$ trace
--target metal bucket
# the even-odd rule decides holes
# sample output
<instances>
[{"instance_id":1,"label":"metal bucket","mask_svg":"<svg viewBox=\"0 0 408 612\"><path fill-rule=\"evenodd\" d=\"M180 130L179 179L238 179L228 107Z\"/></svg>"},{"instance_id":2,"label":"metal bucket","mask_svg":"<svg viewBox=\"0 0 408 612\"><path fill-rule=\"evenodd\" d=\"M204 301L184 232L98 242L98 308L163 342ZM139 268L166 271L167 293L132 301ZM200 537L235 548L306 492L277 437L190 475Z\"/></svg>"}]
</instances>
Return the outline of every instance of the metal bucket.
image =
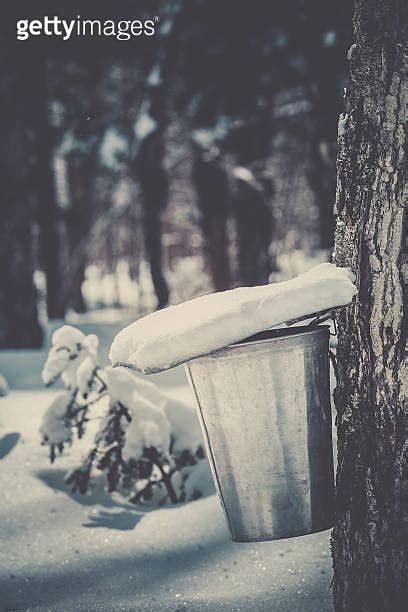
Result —
<instances>
[{"instance_id":1,"label":"metal bucket","mask_svg":"<svg viewBox=\"0 0 408 612\"><path fill-rule=\"evenodd\" d=\"M334 495L328 348L329 328L322 326L273 330L259 334L239 343L187 363L185 367L197 404L199 416L214 480L233 542L245 542L272 540L308 534L331 528L333 521Z\"/></svg>"}]
</instances>

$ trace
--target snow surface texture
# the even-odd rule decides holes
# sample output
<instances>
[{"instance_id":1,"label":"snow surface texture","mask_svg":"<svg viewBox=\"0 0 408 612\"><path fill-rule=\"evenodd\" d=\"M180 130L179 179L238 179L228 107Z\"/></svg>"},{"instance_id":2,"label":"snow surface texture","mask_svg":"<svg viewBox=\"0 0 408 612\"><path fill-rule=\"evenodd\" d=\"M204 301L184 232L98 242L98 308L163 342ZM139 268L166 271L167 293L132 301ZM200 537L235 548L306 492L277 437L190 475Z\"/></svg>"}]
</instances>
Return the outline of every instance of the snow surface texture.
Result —
<instances>
[{"instance_id":1,"label":"snow surface texture","mask_svg":"<svg viewBox=\"0 0 408 612\"><path fill-rule=\"evenodd\" d=\"M154 510L135 507L116 494L110 495L97 485L86 495L72 494L64 481L65 473L77 466L83 453L87 451L87 440L80 440L58 459L57 467L51 467L47 455L39 444L38 428L45 410L57 393L48 391L12 392L0 401L0 420L3 426L0 436L0 444L5 452L0 460L0 610L88 611L187 612L332 612L330 583L332 575L328 531L314 535L260 544L238 544L230 542L219 503L215 495L186 504ZM171 388L159 389L185 402L191 401L183 369L172 371L178 376ZM156 379L161 386L168 377L167 373L157 375ZM13 448L9 442L14 433L15 444Z\"/></svg>"},{"instance_id":2,"label":"snow surface texture","mask_svg":"<svg viewBox=\"0 0 408 612\"><path fill-rule=\"evenodd\" d=\"M9 389L7 381L5 377L1 374L0 375L0 397L3 397L7 395L9 391Z\"/></svg>"},{"instance_id":3,"label":"snow surface texture","mask_svg":"<svg viewBox=\"0 0 408 612\"><path fill-rule=\"evenodd\" d=\"M196 357L204 355L246 338L256 333L309 314L347 304L351 301L356 292L353 274L347 269L337 267L333 264L323 263L291 280L259 287L244 287L200 297L153 313L129 325L117 335L111 347L110 358L113 365L126 365L147 374L165 370Z\"/></svg>"}]
</instances>

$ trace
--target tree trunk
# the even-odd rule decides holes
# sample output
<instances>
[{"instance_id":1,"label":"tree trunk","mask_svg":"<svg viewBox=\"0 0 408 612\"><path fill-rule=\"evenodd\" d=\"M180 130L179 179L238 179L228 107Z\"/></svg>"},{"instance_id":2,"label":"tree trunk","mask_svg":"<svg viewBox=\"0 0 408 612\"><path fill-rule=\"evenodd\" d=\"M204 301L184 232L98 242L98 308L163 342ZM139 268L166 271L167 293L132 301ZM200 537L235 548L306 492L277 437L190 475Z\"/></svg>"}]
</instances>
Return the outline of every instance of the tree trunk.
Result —
<instances>
[{"instance_id":1,"label":"tree trunk","mask_svg":"<svg viewBox=\"0 0 408 612\"><path fill-rule=\"evenodd\" d=\"M269 255L269 248L272 240L273 218L261 186L254 181L249 181L237 179L232 199L237 230L238 266L238 279L240 285L251 286L264 284L268 283L271 270L271 259Z\"/></svg>"},{"instance_id":2,"label":"tree trunk","mask_svg":"<svg viewBox=\"0 0 408 612\"><path fill-rule=\"evenodd\" d=\"M351 33L342 32L343 28L351 29L351 4L350 0L344 0L336 6L326 0L316 0L304 4L306 22L296 19L296 28L293 35L301 36L304 40L305 79L304 85L307 98L311 105L309 115L303 124L305 132L304 137L306 145L305 158L307 170L306 174L319 212L318 230L320 239L320 248L332 252L334 237L334 225L333 204L336 187L336 179L335 174L337 149L336 144L336 120L342 107L342 95L343 85L342 80L347 62L343 47L339 42L340 36L347 41ZM325 47L322 43L329 32L328 27L331 22L335 26L333 43Z\"/></svg>"},{"instance_id":3,"label":"tree trunk","mask_svg":"<svg viewBox=\"0 0 408 612\"><path fill-rule=\"evenodd\" d=\"M336 201L337 219L334 259L338 265L350 266L357 276L358 300L338 317L339 336L337 353L338 379L335 395L338 435L337 514L332 540L335 610L346 612L394 612L407 608L408 562L406 556L408 507L406 462L407 426L404 385L404 356L406 341L406 295L407 245L403 243L405 229L403 185L406 158L404 150L407 95L408 90L407 65L404 49L408 39L407 24L407 3L400 0L356 0L354 19L355 46L351 57L351 76L346 99L346 112L339 120L338 180Z\"/></svg>"},{"instance_id":4,"label":"tree trunk","mask_svg":"<svg viewBox=\"0 0 408 612\"><path fill-rule=\"evenodd\" d=\"M0 348L36 348L42 345L42 332L38 321L36 292L33 282L34 265L32 228L33 218L33 204L30 191L30 160L29 129L25 104L28 97L25 79L25 64L17 53L8 53L3 43L0 49L1 86L0 99L1 136L0 143L0 182L1 186L0 201L1 206L0 253Z\"/></svg>"},{"instance_id":5,"label":"tree trunk","mask_svg":"<svg viewBox=\"0 0 408 612\"><path fill-rule=\"evenodd\" d=\"M193 173L194 181L197 192L197 201L200 212L201 222L205 243L205 254L215 290L221 291L231 288L231 279L228 249L227 225L228 215L229 187L227 174L221 166L219 157L216 153L212 158L210 153L199 148L195 153Z\"/></svg>"},{"instance_id":6,"label":"tree trunk","mask_svg":"<svg viewBox=\"0 0 408 612\"><path fill-rule=\"evenodd\" d=\"M38 217L40 229L40 254L42 266L45 272L47 293L47 312L50 319L64 318L65 308L61 301L61 293L63 272L61 262L61 243L59 231L59 212L56 197L53 164L54 136L48 118L48 100L46 76L46 60L40 53L32 58L31 69L28 79L30 95L30 111L34 128L35 158L35 190L38 200Z\"/></svg>"},{"instance_id":7,"label":"tree trunk","mask_svg":"<svg viewBox=\"0 0 408 612\"><path fill-rule=\"evenodd\" d=\"M314 194L316 203L319 211L319 220L318 227L320 242L320 248L328 251L333 248L334 230L334 217L331 204L332 204L335 191L335 159L336 155L332 143L312 136L312 141L309 155L307 177L311 188Z\"/></svg>"},{"instance_id":8,"label":"tree trunk","mask_svg":"<svg viewBox=\"0 0 408 612\"><path fill-rule=\"evenodd\" d=\"M168 178L163 165L164 153L163 132L158 128L141 143L138 159L138 166L142 195L142 219L146 252L150 267L152 280L157 298L159 309L167 306L169 298L169 291L163 271L160 215L167 205L168 191Z\"/></svg>"},{"instance_id":9,"label":"tree trunk","mask_svg":"<svg viewBox=\"0 0 408 612\"><path fill-rule=\"evenodd\" d=\"M96 170L95 165L95 154L73 152L67 158L68 168L70 198L69 207L66 212L66 223L69 253L69 261L79 245L85 240L89 233L92 221L93 197ZM84 278L86 263L86 252L84 252L82 260L72 273L72 280L69 296L61 294L61 307L71 306L78 313L85 313L86 305L82 293L82 285Z\"/></svg>"},{"instance_id":10,"label":"tree trunk","mask_svg":"<svg viewBox=\"0 0 408 612\"><path fill-rule=\"evenodd\" d=\"M231 208L236 222L237 254L237 279L239 284L248 286L268 283L272 267L272 259L269 252L273 236L274 220L272 210L274 187L271 177L265 172L270 151L273 134L273 126L271 121L272 109L268 106L261 112L244 114L242 124L232 129L228 135L226 146L234 160L231 176Z\"/></svg>"}]
</instances>

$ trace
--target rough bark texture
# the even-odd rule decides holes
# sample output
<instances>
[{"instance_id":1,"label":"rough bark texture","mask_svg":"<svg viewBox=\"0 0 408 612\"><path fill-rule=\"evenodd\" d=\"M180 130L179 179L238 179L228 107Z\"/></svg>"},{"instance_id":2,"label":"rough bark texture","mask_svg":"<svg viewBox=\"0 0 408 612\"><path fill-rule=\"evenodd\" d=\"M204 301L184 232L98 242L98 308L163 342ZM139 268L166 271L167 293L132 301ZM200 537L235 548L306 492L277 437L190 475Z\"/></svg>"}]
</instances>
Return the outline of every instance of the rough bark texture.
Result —
<instances>
[{"instance_id":1,"label":"rough bark texture","mask_svg":"<svg viewBox=\"0 0 408 612\"><path fill-rule=\"evenodd\" d=\"M406 453L407 449L406 376L404 357L406 342L406 289L407 257L405 238L406 222L406 191L404 196L404 174L406 167L406 138L405 129L408 82L407 77L407 3L403 0L356 0L353 25L355 37L351 60L351 75L346 97L346 109L339 122L338 178L336 203L337 221L334 258L337 264L351 267L356 274L359 292L356 303L338 317L339 337L337 354L338 382L335 395L338 433L337 515L332 541L334 572L334 602L336 611L380 612L406 609L408 580L406 551L408 510Z\"/></svg>"},{"instance_id":2,"label":"rough bark texture","mask_svg":"<svg viewBox=\"0 0 408 612\"><path fill-rule=\"evenodd\" d=\"M25 106L26 95L24 62L15 54L9 53L1 39L0 44L0 65L1 71L0 112L1 128L0 151L0 182L1 186L0 201L1 214L0 220L0 348L34 348L42 345L42 332L38 321L36 292L33 282L34 261L33 254L33 239L31 227L34 210L29 187L30 183L30 154L29 131L27 124L27 110Z\"/></svg>"}]
</instances>

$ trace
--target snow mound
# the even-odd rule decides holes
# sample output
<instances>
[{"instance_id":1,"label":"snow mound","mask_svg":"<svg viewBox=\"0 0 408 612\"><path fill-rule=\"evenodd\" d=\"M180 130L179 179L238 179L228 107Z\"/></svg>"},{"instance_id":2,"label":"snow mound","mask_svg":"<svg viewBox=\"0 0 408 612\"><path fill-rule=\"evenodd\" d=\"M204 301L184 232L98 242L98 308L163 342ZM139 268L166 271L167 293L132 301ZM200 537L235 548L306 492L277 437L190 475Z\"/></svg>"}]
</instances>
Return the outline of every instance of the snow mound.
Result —
<instances>
[{"instance_id":1,"label":"snow mound","mask_svg":"<svg viewBox=\"0 0 408 612\"><path fill-rule=\"evenodd\" d=\"M171 433L170 424L166 416L164 409L165 398L160 397L162 393L150 383L138 379L129 372L122 368L115 369L107 367L105 374L111 405L121 402L126 407L132 419L126 430L125 442L122 450L122 454L125 461L138 458L143 455L144 448L154 447L166 453L170 445ZM156 391L159 402L155 402Z\"/></svg>"},{"instance_id":2,"label":"snow mound","mask_svg":"<svg viewBox=\"0 0 408 612\"><path fill-rule=\"evenodd\" d=\"M113 341L110 352L110 359L113 365L126 365L147 374L168 369L191 359L214 351L264 330L305 315L347 304L351 301L357 290L354 284L354 275L347 269L328 263L323 263L291 280L257 287L244 287L203 296L153 313L133 323L121 331Z\"/></svg>"},{"instance_id":3,"label":"snow mound","mask_svg":"<svg viewBox=\"0 0 408 612\"><path fill-rule=\"evenodd\" d=\"M40 430L43 439L47 441L51 445L58 445L67 442L71 439L71 432L66 422L65 418L68 404L70 403L72 397L68 390L59 394L52 402L44 414L41 425Z\"/></svg>"},{"instance_id":4,"label":"snow mound","mask_svg":"<svg viewBox=\"0 0 408 612\"><path fill-rule=\"evenodd\" d=\"M204 445L195 407L185 404L178 400L168 397L165 407L166 415L172 428L173 445L172 450L173 454L179 454L186 450L196 451L199 447Z\"/></svg>"},{"instance_id":5,"label":"snow mound","mask_svg":"<svg viewBox=\"0 0 408 612\"><path fill-rule=\"evenodd\" d=\"M170 426L164 412L158 408L141 396L135 396L135 403L128 409L132 419L126 430L125 442L122 451L122 456L125 461L129 461L132 459L138 460L143 454L144 450L153 447L159 450L165 455L170 445Z\"/></svg>"},{"instance_id":6,"label":"snow mound","mask_svg":"<svg viewBox=\"0 0 408 612\"><path fill-rule=\"evenodd\" d=\"M163 409L166 402L166 396L162 393L157 385L136 375L124 368L115 368L109 367L103 370L103 376L107 385L110 399L112 403L119 402L127 407L135 393L142 396L151 403Z\"/></svg>"},{"instance_id":7,"label":"snow mound","mask_svg":"<svg viewBox=\"0 0 408 612\"><path fill-rule=\"evenodd\" d=\"M203 496L207 496L211 495L215 492L213 479L211 473L209 465L207 460L200 460L197 464L184 469L183 472L184 476L187 476L184 486L184 489L186 500L193 500Z\"/></svg>"},{"instance_id":8,"label":"snow mound","mask_svg":"<svg viewBox=\"0 0 408 612\"><path fill-rule=\"evenodd\" d=\"M126 427L126 439L123 451L123 457L127 461L142 454L144 447L148 448L152 446L162 449L165 453L169 451L171 440L173 454L181 453L185 450L196 451L203 443L200 429L195 409L169 396L160 390L158 386L153 383L135 375L123 367L104 369L104 376L108 389L111 405L119 402L126 406L133 421Z\"/></svg>"}]
</instances>

